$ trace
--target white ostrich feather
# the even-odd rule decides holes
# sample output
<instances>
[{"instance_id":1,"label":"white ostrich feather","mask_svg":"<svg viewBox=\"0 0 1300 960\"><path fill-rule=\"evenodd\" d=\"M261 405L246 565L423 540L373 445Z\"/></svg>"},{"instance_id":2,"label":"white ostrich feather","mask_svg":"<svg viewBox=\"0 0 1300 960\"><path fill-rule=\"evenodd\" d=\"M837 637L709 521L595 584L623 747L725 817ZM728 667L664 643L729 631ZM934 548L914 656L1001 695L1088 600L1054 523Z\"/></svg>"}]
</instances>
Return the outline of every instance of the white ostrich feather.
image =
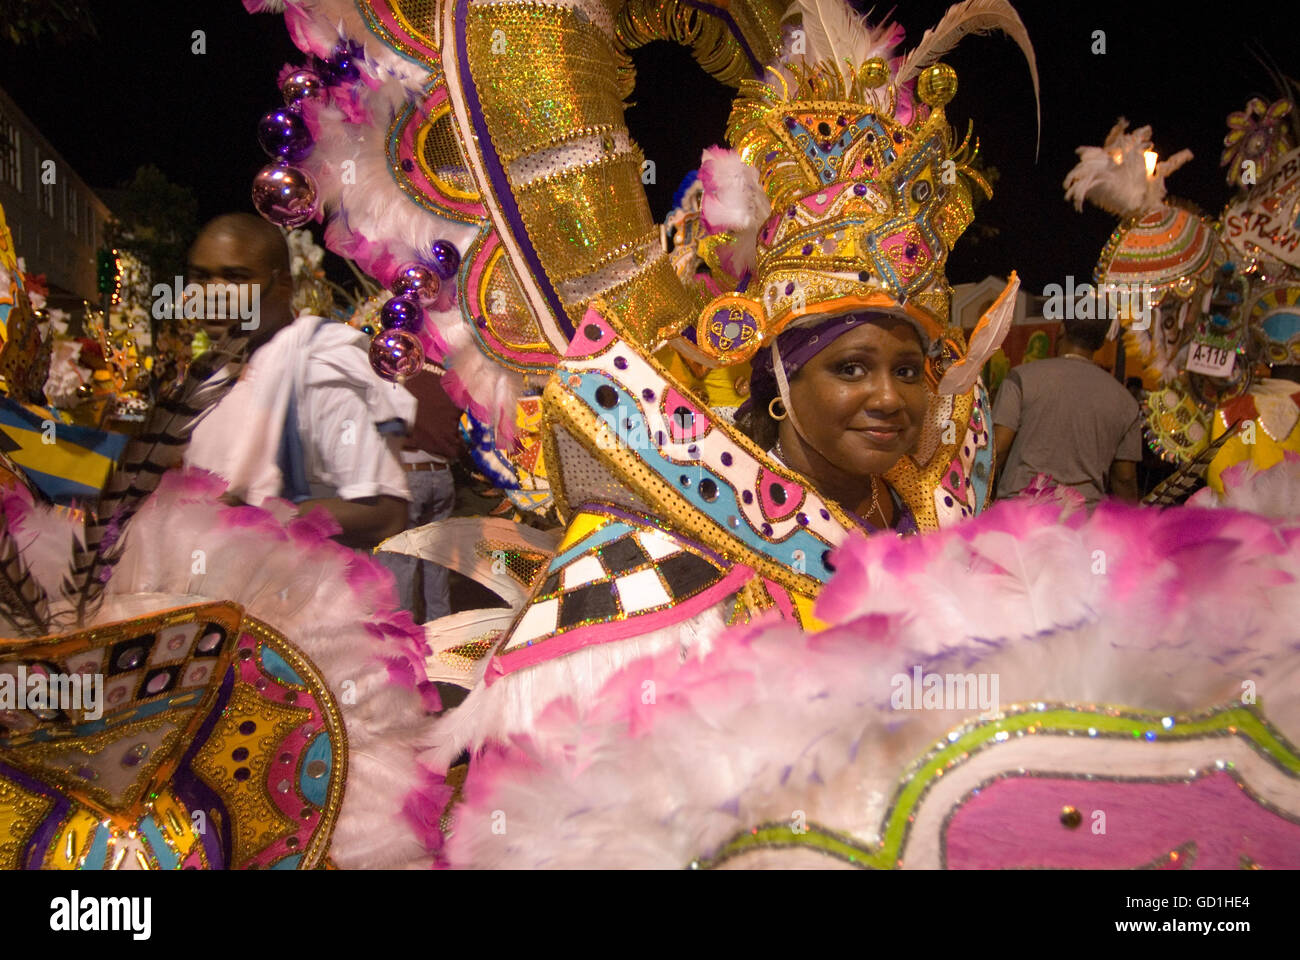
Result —
<instances>
[{"instance_id":1,"label":"white ostrich feather","mask_svg":"<svg viewBox=\"0 0 1300 960\"><path fill-rule=\"evenodd\" d=\"M795 0L782 19L787 19L797 14L801 16L801 24L806 36L806 51L801 55L804 63L833 62L849 87L859 66L872 58L879 57L888 60L893 51L896 26L888 21L872 28L865 16L856 13L845 0ZM784 59L797 60L800 55L792 54Z\"/></svg>"},{"instance_id":2,"label":"white ostrich feather","mask_svg":"<svg viewBox=\"0 0 1300 960\"><path fill-rule=\"evenodd\" d=\"M1065 178L1066 199L1074 203L1076 210L1081 211L1085 200L1106 211L1120 217L1136 216L1154 210L1163 204L1166 196L1165 177L1193 158L1191 152L1185 149L1158 163L1152 175L1147 173L1145 153L1153 149L1150 125L1128 132L1128 123L1122 116L1108 134L1102 147L1082 146L1075 150L1081 159Z\"/></svg>"},{"instance_id":3,"label":"white ostrich feather","mask_svg":"<svg viewBox=\"0 0 1300 960\"><path fill-rule=\"evenodd\" d=\"M557 698L572 697L584 705L594 701L598 692L609 678L632 661L677 649L680 658L705 656L711 648L712 638L724 631L732 602L724 601L688 620L643 636L593 645L497 679L491 686L480 683L463 702L440 720L434 732L436 747L419 759L433 770L444 772L464 750L476 750L492 741L505 742L518 735L537 733L536 724L545 707Z\"/></svg>"},{"instance_id":4,"label":"white ostrich feather","mask_svg":"<svg viewBox=\"0 0 1300 960\"><path fill-rule=\"evenodd\" d=\"M1015 10L1007 0L967 0L951 7L937 25L923 35L919 44L907 55L896 76L895 83L901 85L916 77L924 68L935 62L969 34L985 34L994 30L1001 31L1014 40L1025 57L1030 70L1036 102L1036 123L1041 139L1041 104L1035 52L1025 27Z\"/></svg>"},{"instance_id":5,"label":"white ostrich feather","mask_svg":"<svg viewBox=\"0 0 1300 960\"><path fill-rule=\"evenodd\" d=\"M455 380L482 409L471 411L474 416L491 424L500 433L508 433L512 430L519 399L524 395L524 383L522 375L512 371L486 356L480 349L467 323L460 319L459 311L427 312L427 316L432 317L449 349L446 366L455 376ZM453 392L452 399L461 402Z\"/></svg>"},{"instance_id":6,"label":"white ostrich feather","mask_svg":"<svg viewBox=\"0 0 1300 960\"><path fill-rule=\"evenodd\" d=\"M1300 457L1287 451L1283 461L1265 470L1260 470L1247 460L1224 470L1221 476L1224 487L1224 495L1219 495L1207 485L1187 500L1189 505L1242 510L1279 519L1300 517L1300 498L1296 495L1300 487Z\"/></svg>"}]
</instances>

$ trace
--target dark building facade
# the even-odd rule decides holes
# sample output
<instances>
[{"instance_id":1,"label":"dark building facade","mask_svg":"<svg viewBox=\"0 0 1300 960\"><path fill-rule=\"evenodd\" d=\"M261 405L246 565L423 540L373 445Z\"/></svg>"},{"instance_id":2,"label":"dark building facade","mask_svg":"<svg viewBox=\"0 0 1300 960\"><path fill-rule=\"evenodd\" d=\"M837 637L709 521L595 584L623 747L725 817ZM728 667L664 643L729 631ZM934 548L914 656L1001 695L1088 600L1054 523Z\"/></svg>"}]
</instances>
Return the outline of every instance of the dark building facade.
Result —
<instances>
[{"instance_id":1,"label":"dark building facade","mask_svg":"<svg viewBox=\"0 0 1300 960\"><path fill-rule=\"evenodd\" d=\"M96 286L96 252L104 243L111 211L78 175L4 91L0 89L0 200L19 255L24 258L28 273L45 275L51 291L51 305L75 306L76 300L100 301Z\"/></svg>"}]
</instances>

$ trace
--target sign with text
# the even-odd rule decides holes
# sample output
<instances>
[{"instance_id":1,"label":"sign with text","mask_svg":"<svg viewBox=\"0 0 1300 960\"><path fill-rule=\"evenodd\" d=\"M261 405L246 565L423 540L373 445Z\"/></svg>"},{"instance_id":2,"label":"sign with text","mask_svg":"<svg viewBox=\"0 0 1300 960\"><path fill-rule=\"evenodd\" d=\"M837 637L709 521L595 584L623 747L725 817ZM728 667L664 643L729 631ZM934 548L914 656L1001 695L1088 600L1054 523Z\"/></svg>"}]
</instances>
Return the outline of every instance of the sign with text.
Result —
<instances>
[{"instance_id":1,"label":"sign with text","mask_svg":"<svg viewBox=\"0 0 1300 960\"><path fill-rule=\"evenodd\" d=\"M1220 378L1227 378L1231 376L1235 365L1236 351L1231 347L1220 346L1207 341L1195 340L1191 343L1186 367L1187 371Z\"/></svg>"},{"instance_id":2,"label":"sign with text","mask_svg":"<svg viewBox=\"0 0 1300 960\"><path fill-rule=\"evenodd\" d=\"M1252 254L1251 246L1257 247L1266 254L1289 265L1300 267L1300 147L1281 158L1275 169L1243 198L1230 204L1223 215L1224 237L1238 252Z\"/></svg>"}]
</instances>

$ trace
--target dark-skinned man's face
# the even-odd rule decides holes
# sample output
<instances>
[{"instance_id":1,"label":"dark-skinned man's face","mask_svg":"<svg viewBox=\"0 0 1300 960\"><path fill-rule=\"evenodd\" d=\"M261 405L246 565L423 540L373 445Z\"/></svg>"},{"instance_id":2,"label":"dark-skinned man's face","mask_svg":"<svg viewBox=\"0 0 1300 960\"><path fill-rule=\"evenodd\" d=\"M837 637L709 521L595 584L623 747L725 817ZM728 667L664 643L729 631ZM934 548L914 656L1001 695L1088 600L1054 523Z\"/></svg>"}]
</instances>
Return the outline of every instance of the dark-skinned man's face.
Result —
<instances>
[{"instance_id":1,"label":"dark-skinned man's face","mask_svg":"<svg viewBox=\"0 0 1300 960\"><path fill-rule=\"evenodd\" d=\"M293 319L289 304L291 289L289 278L269 264L271 259L260 244L233 231L211 230L201 234L190 250L187 282L205 286L201 325L215 343L232 325L245 324L250 331L250 345L254 349L268 341ZM240 304L256 307L251 318L245 319L240 316Z\"/></svg>"}]
</instances>

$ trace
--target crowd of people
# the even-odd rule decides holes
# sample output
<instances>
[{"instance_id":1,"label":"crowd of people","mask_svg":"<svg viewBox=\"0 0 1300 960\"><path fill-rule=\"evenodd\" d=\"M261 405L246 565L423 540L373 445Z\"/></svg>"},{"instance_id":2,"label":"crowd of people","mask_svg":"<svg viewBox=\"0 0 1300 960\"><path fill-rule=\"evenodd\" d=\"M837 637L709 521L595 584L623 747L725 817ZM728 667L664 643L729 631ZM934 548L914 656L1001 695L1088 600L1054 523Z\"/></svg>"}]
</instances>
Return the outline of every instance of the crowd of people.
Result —
<instances>
[{"instance_id":1,"label":"crowd of people","mask_svg":"<svg viewBox=\"0 0 1300 960\"><path fill-rule=\"evenodd\" d=\"M227 501L257 505L272 497L292 501L302 512L323 508L341 528L335 539L350 548L369 551L396 533L451 517L456 501L455 475L469 478L477 471L459 429L460 413L429 370L397 385L380 379L366 360L364 335L345 324L291 311L293 289L283 232L252 214L231 213L204 225L189 254L189 280L210 287L212 303L237 284L259 285L261 309L255 326L237 316L202 323L211 342L249 325L249 361L235 388L198 424L184 457L185 465L211 471L228 483ZM928 404L922 374L929 345L920 326L885 314L857 314L793 332L779 341L787 385L780 389L770 363L756 363L751 392L737 419L747 434L785 465L811 479L821 493L859 513L868 528L916 529L905 503L879 478L916 447ZM1143 457L1142 415L1136 400L1094 357L1106 344L1109 320L1063 321L1054 357L1017 366L1002 380L993 408L997 500L1011 498L1042 480L1076 489L1090 510L1109 495L1134 504L1139 498L1136 467ZM407 554L379 553L396 579L401 606L423 622L451 613L446 568Z\"/></svg>"}]
</instances>

